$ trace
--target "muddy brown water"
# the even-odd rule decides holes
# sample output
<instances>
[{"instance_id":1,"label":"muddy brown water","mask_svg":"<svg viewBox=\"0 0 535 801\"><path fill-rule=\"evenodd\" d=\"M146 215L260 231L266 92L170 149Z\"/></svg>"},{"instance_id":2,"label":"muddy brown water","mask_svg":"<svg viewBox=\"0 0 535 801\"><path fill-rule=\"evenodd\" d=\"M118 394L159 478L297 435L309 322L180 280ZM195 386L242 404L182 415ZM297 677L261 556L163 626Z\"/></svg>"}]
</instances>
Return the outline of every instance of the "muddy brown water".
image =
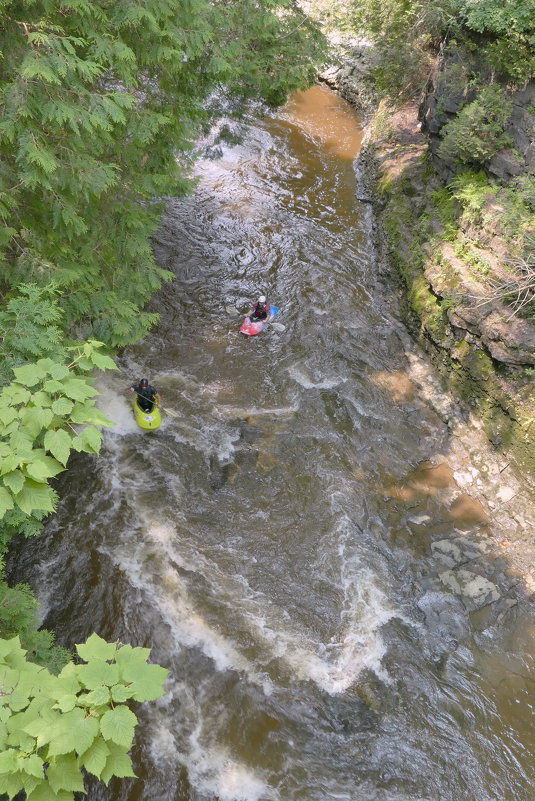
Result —
<instances>
[{"instance_id":1,"label":"muddy brown water","mask_svg":"<svg viewBox=\"0 0 535 801\"><path fill-rule=\"evenodd\" d=\"M114 801L410 801L526 801L533 798L533 621L516 613L501 626L475 633L461 600L425 580L433 565L429 538L486 525L482 511L462 497L456 509L445 509L439 493L453 478L441 455L447 450L448 430L415 392L407 373L398 321L379 281L371 240L371 209L356 201L355 159L362 139L359 121L352 109L325 88L314 87L271 116L246 121L243 143L223 146L221 157L200 162L198 191L190 198L171 201L154 243L160 263L178 276L154 300L162 319L155 332L120 358L122 374L101 379L102 406L117 423L98 458L76 457L60 486L64 500L43 536L18 552L13 579L30 581L42 603L45 622L70 647L96 630L101 636L153 648L153 658L171 671L165 697L138 710L141 721L133 757L140 778L92 787L91 798ZM122 387L146 373L172 412L158 432L145 435L137 431ZM238 334L240 318L224 311L230 306L242 311L262 292L280 308L279 325L250 340ZM424 539L414 522L423 512L428 520Z\"/></svg>"}]
</instances>

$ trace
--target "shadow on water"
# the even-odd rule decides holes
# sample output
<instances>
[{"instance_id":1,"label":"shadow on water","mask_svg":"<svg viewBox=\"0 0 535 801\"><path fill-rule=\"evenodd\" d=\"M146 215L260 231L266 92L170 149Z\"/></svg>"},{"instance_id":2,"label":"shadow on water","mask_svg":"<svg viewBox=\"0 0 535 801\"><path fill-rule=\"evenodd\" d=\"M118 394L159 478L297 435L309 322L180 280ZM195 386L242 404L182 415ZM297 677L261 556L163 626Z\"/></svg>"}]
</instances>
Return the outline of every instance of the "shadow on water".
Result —
<instances>
[{"instance_id":1,"label":"shadow on water","mask_svg":"<svg viewBox=\"0 0 535 801\"><path fill-rule=\"evenodd\" d=\"M178 276L154 301L162 323L145 341L127 350L121 360L122 377L103 378L101 406L117 421L98 458L76 456L59 485L64 499L42 538L18 550L11 569L13 580L29 580L43 604L45 621L69 647L95 630L103 636L153 648L153 658L171 670L166 697L139 710L142 721L134 754L139 779L91 788L91 798L120 801L311 801L330 798L346 801L527 801L532 798L532 690L535 628L515 589L518 585L489 545L486 510L459 488L449 459L450 432L413 382L395 305L378 278L373 256L370 205L356 203L353 161L362 136L355 112L327 90L316 86L266 120L250 120L243 144L222 148L222 158L201 163L195 196L170 202L154 244L159 262ZM130 409L121 392L125 379L148 373L175 414L156 433L143 436L133 428ZM247 340L238 333L241 312L262 292L281 307L281 328Z\"/></svg>"}]
</instances>

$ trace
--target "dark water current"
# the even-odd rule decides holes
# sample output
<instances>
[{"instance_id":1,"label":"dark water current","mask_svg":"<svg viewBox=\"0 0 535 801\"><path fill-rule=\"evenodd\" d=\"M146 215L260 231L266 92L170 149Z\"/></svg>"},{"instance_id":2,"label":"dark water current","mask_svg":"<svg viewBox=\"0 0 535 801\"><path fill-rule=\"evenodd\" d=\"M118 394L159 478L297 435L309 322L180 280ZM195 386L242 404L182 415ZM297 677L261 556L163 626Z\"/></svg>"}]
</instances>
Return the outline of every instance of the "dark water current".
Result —
<instances>
[{"instance_id":1,"label":"dark water current","mask_svg":"<svg viewBox=\"0 0 535 801\"><path fill-rule=\"evenodd\" d=\"M370 208L357 202L354 160L360 141L359 123L351 108L318 86L267 119L250 121L243 144L224 147L221 158L200 163L198 191L190 199L171 201L156 240L158 259L178 277L155 300L162 322L149 338L123 355L123 376L104 379L102 407L117 421L100 458L78 458L63 481L64 501L45 535L20 555L14 577L33 584L46 612L45 621L69 647L95 630L103 636L153 648L153 657L172 671L166 697L141 709L142 724L134 755L140 780L92 788L91 798L135 801L526 801L533 798L533 624L529 620L477 634L459 600L426 584L430 545L413 521L423 510L430 519L428 536L455 526L430 489L412 497L401 489L422 461L447 452L449 431L411 389L397 321L384 287L378 282L370 237ZM145 435L136 430L121 387L146 373L179 418L169 415L158 433ZM262 291L281 309L280 325L248 340L238 333L239 323L224 307L243 308Z\"/></svg>"}]
</instances>

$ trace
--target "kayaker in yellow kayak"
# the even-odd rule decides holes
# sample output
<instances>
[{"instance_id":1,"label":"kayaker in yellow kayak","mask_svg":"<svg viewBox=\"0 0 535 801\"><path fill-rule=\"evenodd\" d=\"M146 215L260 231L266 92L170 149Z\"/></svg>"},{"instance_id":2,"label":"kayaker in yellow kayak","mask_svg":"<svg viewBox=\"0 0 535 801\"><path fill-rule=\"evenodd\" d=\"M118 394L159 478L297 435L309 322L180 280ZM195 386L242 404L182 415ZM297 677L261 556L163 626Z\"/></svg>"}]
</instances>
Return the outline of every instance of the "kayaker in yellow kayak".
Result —
<instances>
[{"instance_id":1,"label":"kayaker in yellow kayak","mask_svg":"<svg viewBox=\"0 0 535 801\"><path fill-rule=\"evenodd\" d=\"M150 385L146 378L142 378L138 384L134 384L127 388L130 392L135 392L137 396L137 401L138 405L143 412L148 413L152 412L155 405L160 406L161 402L161 398L157 389Z\"/></svg>"}]
</instances>

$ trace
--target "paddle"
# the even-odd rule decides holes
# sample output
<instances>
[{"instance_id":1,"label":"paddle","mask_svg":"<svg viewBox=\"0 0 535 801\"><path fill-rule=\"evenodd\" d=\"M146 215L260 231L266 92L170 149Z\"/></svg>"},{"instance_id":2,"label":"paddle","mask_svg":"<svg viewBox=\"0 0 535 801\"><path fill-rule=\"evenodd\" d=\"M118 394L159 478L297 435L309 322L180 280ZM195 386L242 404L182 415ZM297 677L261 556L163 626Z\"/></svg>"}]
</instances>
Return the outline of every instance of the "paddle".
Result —
<instances>
[{"instance_id":1,"label":"paddle","mask_svg":"<svg viewBox=\"0 0 535 801\"><path fill-rule=\"evenodd\" d=\"M181 415L173 410L167 408L162 406L158 407L160 408L165 412L172 417L176 418L180 418Z\"/></svg>"}]
</instances>

